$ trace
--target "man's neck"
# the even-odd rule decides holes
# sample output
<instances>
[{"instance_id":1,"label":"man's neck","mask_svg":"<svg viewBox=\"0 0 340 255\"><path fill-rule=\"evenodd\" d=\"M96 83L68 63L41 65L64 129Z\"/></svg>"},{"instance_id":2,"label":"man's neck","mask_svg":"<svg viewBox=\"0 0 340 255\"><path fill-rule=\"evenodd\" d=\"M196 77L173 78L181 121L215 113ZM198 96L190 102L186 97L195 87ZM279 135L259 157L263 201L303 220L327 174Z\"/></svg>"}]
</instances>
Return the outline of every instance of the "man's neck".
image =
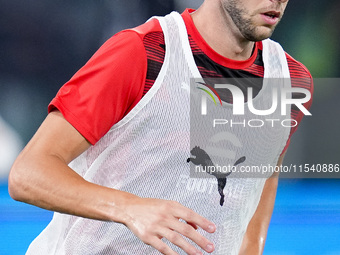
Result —
<instances>
[{"instance_id":1,"label":"man's neck","mask_svg":"<svg viewBox=\"0 0 340 255\"><path fill-rule=\"evenodd\" d=\"M251 57L254 47L255 43L244 38L239 31L230 18L227 17L223 14L221 9L216 6L207 5L203 4L197 11L191 14L194 23L197 29L201 35L211 48L219 54L229 59L241 61L249 59Z\"/></svg>"}]
</instances>

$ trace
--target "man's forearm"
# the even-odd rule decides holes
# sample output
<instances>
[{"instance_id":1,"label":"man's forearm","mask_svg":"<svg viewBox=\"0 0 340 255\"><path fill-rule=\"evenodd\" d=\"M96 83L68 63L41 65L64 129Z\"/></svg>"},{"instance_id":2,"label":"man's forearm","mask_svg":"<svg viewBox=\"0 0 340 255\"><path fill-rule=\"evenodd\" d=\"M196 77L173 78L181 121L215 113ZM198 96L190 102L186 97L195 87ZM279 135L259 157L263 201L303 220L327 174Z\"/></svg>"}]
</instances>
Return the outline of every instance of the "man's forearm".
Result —
<instances>
[{"instance_id":1,"label":"man's forearm","mask_svg":"<svg viewBox=\"0 0 340 255\"><path fill-rule=\"evenodd\" d=\"M266 180L258 206L251 220L248 225L246 233L245 233L239 255L259 255L263 253L264 247L271 218L274 207L278 183L279 173L274 173L270 178ZM285 154L284 152L280 157L276 165L281 167Z\"/></svg>"},{"instance_id":2,"label":"man's forearm","mask_svg":"<svg viewBox=\"0 0 340 255\"><path fill-rule=\"evenodd\" d=\"M248 225L246 233L243 240L242 246L240 251L240 255L259 255L263 253L265 243L267 235L267 232L272 214L274 206L278 181L278 177L271 177L266 181L259 204L255 213Z\"/></svg>"},{"instance_id":3,"label":"man's forearm","mask_svg":"<svg viewBox=\"0 0 340 255\"><path fill-rule=\"evenodd\" d=\"M133 195L128 193L100 186L86 181L69 167L60 159L56 156L50 155L26 155L25 150L14 164L9 179L9 191L11 196L16 200L35 205L45 209L78 216L94 219L120 222L124 221L124 214L122 214L120 209ZM30 157L28 161L27 157Z\"/></svg>"},{"instance_id":4,"label":"man's forearm","mask_svg":"<svg viewBox=\"0 0 340 255\"><path fill-rule=\"evenodd\" d=\"M19 157L13 168L10 178L10 191L11 195L14 199L35 205L50 210L73 215L94 219L122 223L128 227L139 239L165 254L174 254L171 248L164 243L161 239L163 237L178 246L188 254L197 254L198 249L184 240L181 236L186 236L207 252L214 252L214 244L200 234L195 230L199 227L210 233L214 232L216 228L213 223L187 208L176 202L164 200L148 198L141 198L130 193L125 192L89 183L67 166L60 160L56 157L47 157L48 160L39 160L32 158L25 165L25 160ZM28 175L22 173L28 169L35 169L32 174ZM182 219L189 224L178 221Z\"/></svg>"}]
</instances>

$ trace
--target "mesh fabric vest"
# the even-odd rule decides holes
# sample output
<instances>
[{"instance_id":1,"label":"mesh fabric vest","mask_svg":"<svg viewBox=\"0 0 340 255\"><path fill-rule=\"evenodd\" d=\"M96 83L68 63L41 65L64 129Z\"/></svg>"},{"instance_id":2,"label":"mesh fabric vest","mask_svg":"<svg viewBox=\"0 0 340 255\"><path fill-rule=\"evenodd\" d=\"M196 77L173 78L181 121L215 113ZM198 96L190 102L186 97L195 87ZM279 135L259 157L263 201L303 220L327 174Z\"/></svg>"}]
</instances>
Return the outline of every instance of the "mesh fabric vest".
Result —
<instances>
[{"instance_id":1,"label":"mesh fabric vest","mask_svg":"<svg viewBox=\"0 0 340 255\"><path fill-rule=\"evenodd\" d=\"M178 13L173 13L165 17L158 17L164 33L166 48L164 64L153 86L130 113L118 123L95 145L90 148L70 164L73 169L87 180L105 186L135 194L142 197L157 198L177 201L217 224L217 231L213 234L208 234L201 230L197 230L215 244L216 250L213 254L238 254L242 239L248 224L257 207L266 178L248 178L235 174L230 175L223 190L225 197L222 207L220 203L221 197L218 191L217 178L207 173L201 175L197 178L191 178L192 163L187 161L194 146L204 148L214 163L233 165L238 158L246 157L239 167L263 164L275 164L287 141L290 130L279 125L273 129L270 124L260 128L243 127L243 125L225 126L212 132L212 116L222 116L227 120L233 119L237 122L254 118L258 120L273 119L283 119L278 110L269 116L255 116L246 108L244 116L233 116L232 106L225 103L217 108L208 98L209 113L199 130L206 134L199 137L190 137L191 124L203 117L192 118L195 114L200 115L200 109L190 109L190 101L200 100L203 92L197 89L191 78L201 78L192 54L184 22ZM41 234L32 243L27 254L63 254L82 255L86 254L129 255L161 254L153 248L144 244L123 225L55 213L51 222ZM281 47L272 41L266 39L263 43L263 56L265 71L265 78L290 78L285 55ZM273 86L278 89L291 86L286 82L278 82L273 85L265 82L262 89L253 102L257 109L269 109L272 101L267 99L271 97ZM185 253L165 240L179 254Z\"/></svg>"}]
</instances>

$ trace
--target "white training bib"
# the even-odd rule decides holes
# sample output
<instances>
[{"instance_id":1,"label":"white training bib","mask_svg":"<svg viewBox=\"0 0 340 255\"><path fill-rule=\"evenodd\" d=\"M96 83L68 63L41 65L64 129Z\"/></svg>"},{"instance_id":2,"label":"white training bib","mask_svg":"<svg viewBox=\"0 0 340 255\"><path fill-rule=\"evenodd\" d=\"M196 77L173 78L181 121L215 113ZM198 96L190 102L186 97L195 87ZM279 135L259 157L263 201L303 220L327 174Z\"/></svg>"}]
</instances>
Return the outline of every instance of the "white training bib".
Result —
<instances>
[{"instance_id":1,"label":"white training bib","mask_svg":"<svg viewBox=\"0 0 340 255\"><path fill-rule=\"evenodd\" d=\"M259 128L244 127L243 125L221 126L214 130L212 126L213 116L219 116L237 122L256 118L260 121L269 118L282 120L279 110L268 116L256 116L246 109L244 116L233 116L232 105L226 104L216 106L212 100L207 99L208 114L197 130L192 125L202 120L201 109L195 106L194 102L200 102L203 91L196 88L193 78L202 79L192 54L184 21L178 13L174 12L169 15L158 18L164 33L166 49L164 63L155 84L136 106L97 143L72 162L70 166L88 181L112 188L129 192L144 197L174 200L190 208L218 225L215 234L209 234L199 229L198 231L214 243L216 248L215 255L238 254L246 228L258 204L266 178L245 178L241 175L230 173L222 190L224 200L222 206L218 178L205 172L197 178L192 178L190 171L195 165L187 160L197 152L196 146L205 151L214 164L226 164L233 165L240 159L238 167L265 164L275 165L287 141L291 129L280 126L273 128L269 125ZM108 255L155 255L160 253L153 248L141 242L131 231L121 224L93 220L56 213L51 222L41 234L31 244L27 254L41 255L93 255L97 254ZM289 70L284 52L278 44L266 39L263 43L263 58L266 78L289 78ZM290 87L289 82L266 83L266 79L263 88L253 101L255 109L269 109L272 103L271 98L273 86L278 89ZM179 254L185 253L165 240ZM196 131L206 135L197 135Z\"/></svg>"}]
</instances>

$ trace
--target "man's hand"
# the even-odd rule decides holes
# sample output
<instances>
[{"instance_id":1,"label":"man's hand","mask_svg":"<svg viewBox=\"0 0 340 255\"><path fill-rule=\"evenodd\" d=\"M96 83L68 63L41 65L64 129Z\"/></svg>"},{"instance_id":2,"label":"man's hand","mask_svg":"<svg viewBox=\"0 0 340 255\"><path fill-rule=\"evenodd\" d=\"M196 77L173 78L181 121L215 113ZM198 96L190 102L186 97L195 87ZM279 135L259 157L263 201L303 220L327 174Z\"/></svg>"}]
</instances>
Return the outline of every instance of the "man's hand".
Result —
<instances>
[{"instance_id":1,"label":"man's hand","mask_svg":"<svg viewBox=\"0 0 340 255\"><path fill-rule=\"evenodd\" d=\"M138 197L126 207L126 212L128 216L127 222L124 222L127 227L140 239L145 243L152 246L163 254L170 255L178 254L160 239L165 238L177 246L190 255L197 255L203 253L187 242L182 236L183 235L190 239L208 253L214 252L214 245L195 230L199 227L210 233L215 232L216 228L214 224L196 213L177 202L157 199L141 198ZM180 219L184 220L185 222L180 221Z\"/></svg>"}]
</instances>

